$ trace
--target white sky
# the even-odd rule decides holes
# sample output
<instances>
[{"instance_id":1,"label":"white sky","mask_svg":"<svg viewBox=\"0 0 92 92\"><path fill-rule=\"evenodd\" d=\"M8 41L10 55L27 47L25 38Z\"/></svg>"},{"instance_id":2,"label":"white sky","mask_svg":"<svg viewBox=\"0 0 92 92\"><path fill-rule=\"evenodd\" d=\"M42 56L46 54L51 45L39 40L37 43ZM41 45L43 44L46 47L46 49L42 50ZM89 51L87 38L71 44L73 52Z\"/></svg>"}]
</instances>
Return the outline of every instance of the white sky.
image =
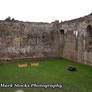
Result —
<instances>
[{"instance_id":1,"label":"white sky","mask_svg":"<svg viewBox=\"0 0 92 92\"><path fill-rule=\"evenodd\" d=\"M76 18L81 17L88 14L92 12L92 0L0 0L0 20L3 20L8 17L8 16L13 17L18 20L26 21L35 22L52 22L56 20L60 20L58 21L64 20L62 21L66 20L70 20Z\"/></svg>"}]
</instances>

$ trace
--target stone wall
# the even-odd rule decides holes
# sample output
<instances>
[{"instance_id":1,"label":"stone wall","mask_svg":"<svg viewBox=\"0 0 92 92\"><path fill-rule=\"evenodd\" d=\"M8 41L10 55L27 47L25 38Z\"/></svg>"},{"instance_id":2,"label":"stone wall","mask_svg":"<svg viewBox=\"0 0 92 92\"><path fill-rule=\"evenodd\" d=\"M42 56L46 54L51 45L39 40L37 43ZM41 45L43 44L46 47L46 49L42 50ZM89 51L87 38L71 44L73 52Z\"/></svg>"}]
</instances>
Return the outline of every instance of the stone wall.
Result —
<instances>
[{"instance_id":1,"label":"stone wall","mask_svg":"<svg viewBox=\"0 0 92 92\"><path fill-rule=\"evenodd\" d=\"M92 14L90 14L90 15L73 20L67 21L62 22L60 23L57 21L51 23L33 22L12 21L0 21L0 59L11 58L9 59L32 58L53 58L63 58L68 59L76 62L85 64L92 65Z\"/></svg>"},{"instance_id":2,"label":"stone wall","mask_svg":"<svg viewBox=\"0 0 92 92\"><path fill-rule=\"evenodd\" d=\"M64 31L63 34L64 32L63 36L63 40L62 37L62 35L60 35L60 44L62 44L62 40L64 41L64 45L63 48L62 47L61 45L62 50L63 49L63 53L61 49L60 53L61 51L61 54L62 52L61 57L74 61L85 64L92 65L92 27L91 29L92 25L92 14L89 15L78 19L77 19L69 21L67 21L60 23L59 31ZM89 26L89 30L88 29ZM89 31L89 33L87 32Z\"/></svg>"},{"instance_id":3,"label":"stone wall","mask_svg":"<svg viewBox=\"0 0 92 92\"><path fill-rule=\"evenodd\" d=\"M40 58L54 57L58 57L58 39L57 30L55 26L54 27L55 23L50 23L52 24L46 23L38 23L30 22L32 23L28 22L23 22L17 21L19 22L14 22L0 21L0 57L3 58L7 57L14 58L23 57Z\"/></svg>"}]
</instances>

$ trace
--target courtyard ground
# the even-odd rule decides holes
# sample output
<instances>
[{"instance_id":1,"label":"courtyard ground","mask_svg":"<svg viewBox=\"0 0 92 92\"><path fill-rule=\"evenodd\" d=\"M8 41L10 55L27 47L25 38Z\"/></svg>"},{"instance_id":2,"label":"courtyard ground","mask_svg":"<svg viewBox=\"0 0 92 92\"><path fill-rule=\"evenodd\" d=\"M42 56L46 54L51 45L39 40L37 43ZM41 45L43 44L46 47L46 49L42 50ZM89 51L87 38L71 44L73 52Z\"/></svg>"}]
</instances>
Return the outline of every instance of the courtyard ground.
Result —
<instances>
[{"instance_id":1,"label":"courtyard ground","mask_svg":"<svg viewBox=\"0 0 92 92\"><path fill-rule=\"evenodd\" d=\"M33 83L40 84L50 84L48 85L55 84L61 84L62 86L62 88L34 88L36 87L28 88L21 88L23 87L17 88L0 88L0 92L16 92L16 90L24 90L24 92L92 92L92 67L90 66L85 65L81 64L77 64L77 63L62 59L48 59L50 60L40 61L32 61L28 60L18 61L7 64L0 65L0 85L1 83L8 84L35 84ZM73 71L69 71L66 69L70 66L75 66L77 69L77 71L71 72ZM39 63L39 66L31 66L30 63L33 63L31 62ZM23 67L19 68L18 65L19 64L27 64L27 67Z\"/></svg>"}]
</instances>

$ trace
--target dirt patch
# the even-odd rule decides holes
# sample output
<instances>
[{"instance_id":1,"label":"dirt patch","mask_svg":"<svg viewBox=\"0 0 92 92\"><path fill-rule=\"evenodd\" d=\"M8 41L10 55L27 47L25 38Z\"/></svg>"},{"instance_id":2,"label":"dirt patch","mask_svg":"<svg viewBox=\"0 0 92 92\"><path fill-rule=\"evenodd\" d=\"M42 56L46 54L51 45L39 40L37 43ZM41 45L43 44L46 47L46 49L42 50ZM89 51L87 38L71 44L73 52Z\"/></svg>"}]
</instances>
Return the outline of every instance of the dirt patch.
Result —
<instances>
[{"instance_id":1,"label":"dirt patch","mask_svg":"<svg viewBox=\"0 0 92 92\"><path fill-rule=\"evenodd\" d=\"M18 67L27 67L27 64L19 64Z\"/></svg>"},{"instance_id":2,"label":"dirt patch","mask_svg":"<svg viewBox=\"0 0 92 92\"><path fill-rule=\"evenodd\" d=\"M39 63L31 63L31 66L39 66Z\"/></svg>"}]
</instances>

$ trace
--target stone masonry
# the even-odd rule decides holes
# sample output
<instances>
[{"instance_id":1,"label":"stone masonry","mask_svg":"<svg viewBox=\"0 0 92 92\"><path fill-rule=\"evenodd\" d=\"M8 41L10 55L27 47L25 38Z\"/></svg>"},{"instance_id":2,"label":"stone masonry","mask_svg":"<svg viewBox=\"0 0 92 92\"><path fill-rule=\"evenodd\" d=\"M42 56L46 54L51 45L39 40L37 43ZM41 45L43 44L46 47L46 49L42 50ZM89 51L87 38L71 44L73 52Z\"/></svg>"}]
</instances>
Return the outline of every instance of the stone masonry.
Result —
<instances>
[{"instance_id":1,"label":"stone masonry","mask_svg":"<svg viewBox=\"0 0 92 92\"><path fill-rule=\"evenodd\" d=\"M31 22L13 21L15 20L11 21L1 20L0 23L0 58L1 60L7 58L13 59L22 58L63 58L74 61L80 63L91 65L92 65L92 14L87 15L87 16L72 20L69 21L65 21L60 23L57 21L50 23L35 22Z\"/></svg>"},{"instance_id":2,"label":"stone masonry","mask_svg":"<svg viewBox=\"0 0 92 92\"><path fill-rule=\"evenodd\" d=\"M59 34L60 38L60 50L61 54L60 52L61 57L74 61L85 64L92 65L92 14L90 14L87 16L76 19L68 21L61 22L59 25L59 30L61 34Z\"/></svg>"}]
</instances>

